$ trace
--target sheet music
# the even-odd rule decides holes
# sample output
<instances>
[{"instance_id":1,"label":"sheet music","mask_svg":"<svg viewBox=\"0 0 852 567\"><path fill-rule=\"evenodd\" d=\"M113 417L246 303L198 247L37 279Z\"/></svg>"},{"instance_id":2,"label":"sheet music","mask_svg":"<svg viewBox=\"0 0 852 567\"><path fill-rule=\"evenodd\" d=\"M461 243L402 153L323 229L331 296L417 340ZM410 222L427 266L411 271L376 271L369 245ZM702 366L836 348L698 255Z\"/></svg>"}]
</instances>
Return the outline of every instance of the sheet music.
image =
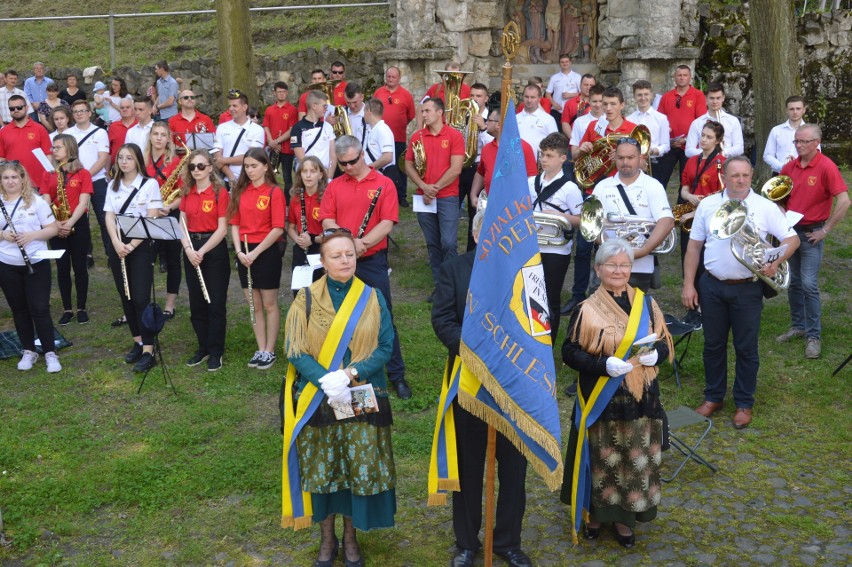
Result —
<instances>
[{"instance_id":1,"label":"sheet music","mask_svg":"<svg viewBox=\"0 0 852 567\"><path fill-rule=\"evenodd\" d=\"M291 290L297 290L308 286L313 283L313 273L317 268L307 265L294 267L291 282Z\"/></svg>"},{"instance_id":2,"label":"sheet music","mask_svg":"<svg viewBox=\"0 0 852 567\"><path fill-rule=\"evenodd\" d=\"M782 245L776 248L767 248L764 253L764 263L769 264L776 261L785 254L788 247L786 244L782 244Z\"/></svg>"},{"instance_id":3,"label":"sheet music","mask_svg":"<svg viewBox=\"0 0 852 567\"><path fill-rule=\"evenodd\" d=\"M433 199L429 204L426 204L422 195L413 195L413 204L412 208L413 212L433 213L437 214L437 200Z\"/></svg>"},{"instance_id":4,"label":"sheet music","mask_svg":"<svg viewBox=\"0 0 852 567\"><path fill-rule=\"evenodd\" d=\"M42 166L47 172L51 173L55 171L55 169L41 148L36 148L32 150L32 152Z\"/></svg>"},{"instance_id":5,"label":"sheet music","mask_svg":"<svg viewBox=\"0 0 852 567\"><path fill-rule=\"evenodd\" d=\"M33 254L33 259L38 260L44 260L59 259L64 255L65 251L64 249L56 250L50 250L46 249L44 250L40 250Z\"/></svg>"}]
</instances>

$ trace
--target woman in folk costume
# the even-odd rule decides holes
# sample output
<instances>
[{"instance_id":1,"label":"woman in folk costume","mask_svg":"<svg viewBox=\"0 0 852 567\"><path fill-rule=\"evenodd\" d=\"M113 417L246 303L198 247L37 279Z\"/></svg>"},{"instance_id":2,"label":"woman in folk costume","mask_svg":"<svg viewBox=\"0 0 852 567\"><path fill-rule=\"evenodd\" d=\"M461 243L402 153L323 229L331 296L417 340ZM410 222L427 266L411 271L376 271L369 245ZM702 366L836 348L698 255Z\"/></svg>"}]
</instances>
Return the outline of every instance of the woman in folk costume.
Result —
<instances>
[{"instance_id":1,"label":"woman in folk costume","mask_svg":"<svg viewBox=\"0 0 852 567\"><path fill-rule=\"evenodd\" d=\"M661 485L659 469L662 449L664 411L660 401L657 364L669 358L673 348L662 312L654 300L628 285L633 262L633 250L625 240L613 239L602 244L595 258L595 269L601 280L601 287L572 314L568 336L561 349L565 363L579 372L578 400L574 411L566 458L561 500L572 506L573 536L576 542L582 514L585 518L585 539L597 539L602 523L612 523L616 540L624 547L633 547L635 539L633 531L636 522L648 522L656 517ZM659 339L646 353L631 356L633 343L655 333Z\"/></svg>"},{"instance_id":2,"label":"woman in folk costume","mask_svg":"<svg viewBox=\"0 0 852 567\"><path fill-rule=\"evenodd\" d=\"M321 543L315 567L331 567L339 549L339 541L335 533L335 515L343 515L343 541L345 564L349 567L364 566L355 531L393 527L396 508L395 487L396 481L391 439L392 418L384 367L392 354L393 332L390 315L383 295L355 278L356 255L354 239L348 229L338 228L324 231L319 253L327 275L299 292L287 316L285 328L285 349L290 363L284 389L284 417L283 526L299 529L317 521L321 526ZM330 402L346 404L352 400L350 386L369 384L374 388L378 411L338 420Z\"/></svg>"}]
</instances>

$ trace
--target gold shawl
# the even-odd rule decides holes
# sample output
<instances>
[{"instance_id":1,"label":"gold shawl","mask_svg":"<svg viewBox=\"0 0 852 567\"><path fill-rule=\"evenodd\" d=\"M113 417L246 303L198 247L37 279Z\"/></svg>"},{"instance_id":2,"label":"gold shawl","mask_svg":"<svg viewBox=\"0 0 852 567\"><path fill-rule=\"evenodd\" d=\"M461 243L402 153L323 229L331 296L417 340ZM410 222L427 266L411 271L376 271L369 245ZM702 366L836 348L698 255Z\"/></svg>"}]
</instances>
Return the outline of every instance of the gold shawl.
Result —
<instances>
[{"instance_id":1,"label":"gold shawl","mask_svg":"<svg viewBox=\"0 0 852 567\"><path fill-rule=\"evenodd\" d=\"M571 339L577 341L584 351L595 356L610 356L615 352L625 335L629 317L616 302L607 290L600 286L596 292L582 303L575 328L571 330ZM651 384L658 374L658 366L644 366L635 359L628 359L635 367L624 377L624 386L638 402L642 397L644 390ZM669 361L673 360L674 349L671 336L667 328L663 314L656 302L652 298L651 303L653 312L650 316L653 330L661 340L665 340L669 349ZM636 291L632 287L627 286L628 299L632 307ZM643 338L637 335L636 339Z\"/></svg>"}]
</instances>

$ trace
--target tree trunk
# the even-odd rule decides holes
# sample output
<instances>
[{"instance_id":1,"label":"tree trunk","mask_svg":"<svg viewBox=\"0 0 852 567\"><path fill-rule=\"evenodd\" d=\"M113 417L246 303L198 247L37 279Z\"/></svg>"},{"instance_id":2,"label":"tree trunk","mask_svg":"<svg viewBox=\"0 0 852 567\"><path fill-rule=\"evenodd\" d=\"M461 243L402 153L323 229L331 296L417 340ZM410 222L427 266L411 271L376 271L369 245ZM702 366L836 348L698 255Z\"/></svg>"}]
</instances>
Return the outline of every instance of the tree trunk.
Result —
<instances>
[{"instance_id":1,"label":"tree trunk","mask_svg":"<svg viewBox=\"0 0 852 567\"><path fill-rule=\"evenodd\" d=\"M796 39L796 20L793 2L780 2L776 0L752 0L749 5L750 34L752 54L754 113L754 136L757 153L757 166L756 179L765 180L772 174L769 168L763 161L762 157L768 136L772 128L786 119L785 98L800 92L800 80L798 70L798 47Z\"/></svg>"},{"instance_id":2,"label":"tree trunk","mask_svg":"<svg viewBox=\"0 0 852 567\"><path fill-rule=\"evenodd\" d=\"M233 88L237 88L248 95L250 105L257 105L257 85L254 71L250 24L249 0L216 0L216 10L221 76L224 102L227 107L227 91Z\"/></svg>"}]
</instances>

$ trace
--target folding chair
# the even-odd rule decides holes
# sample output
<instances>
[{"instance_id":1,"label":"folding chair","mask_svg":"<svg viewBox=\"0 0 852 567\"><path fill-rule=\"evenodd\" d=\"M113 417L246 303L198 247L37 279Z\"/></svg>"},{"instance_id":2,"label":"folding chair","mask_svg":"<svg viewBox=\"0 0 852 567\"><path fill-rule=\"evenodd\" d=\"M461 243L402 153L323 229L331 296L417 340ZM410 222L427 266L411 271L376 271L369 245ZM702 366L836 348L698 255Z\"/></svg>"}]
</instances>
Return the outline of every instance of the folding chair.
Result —
<instances>
[{"instance_id":1,"label":"folding chair","mask_svg":"<svg viewBox=\"0 0 852 567\"><path fill-rule=\"evenodd\" d=\"M670 443L672 447L676 448L684 457L670 478L661 477L662 482L672 482L678 475L687 463L691 460L708 467L713 473L717 472L717 468L697 453L698 448L713 426L712 420L697 413L693 410L685 406L681 406L674 410L667 412ZM703 430L695 442L690 445L683 436L677 436L674 431L697 424L704 424Z\"/></svg>"},{"instance_id":2,"label":"folding chair","mask_svg":"<svg viewBox=\"0 0 852 567\"><path fill-rule=\"evenodd\" d=\"M692 325L684 322L672 315L668 314L664 314L664 316L668 329L674 340L675 355L672 364L674 373L678 387L682 388L680 376L680 370L682 363L688 352L689 347L692 335L697 329ZM682 351L678 356L676 348L684 341L687 341Z\"/></svg>"}]
</instances>

